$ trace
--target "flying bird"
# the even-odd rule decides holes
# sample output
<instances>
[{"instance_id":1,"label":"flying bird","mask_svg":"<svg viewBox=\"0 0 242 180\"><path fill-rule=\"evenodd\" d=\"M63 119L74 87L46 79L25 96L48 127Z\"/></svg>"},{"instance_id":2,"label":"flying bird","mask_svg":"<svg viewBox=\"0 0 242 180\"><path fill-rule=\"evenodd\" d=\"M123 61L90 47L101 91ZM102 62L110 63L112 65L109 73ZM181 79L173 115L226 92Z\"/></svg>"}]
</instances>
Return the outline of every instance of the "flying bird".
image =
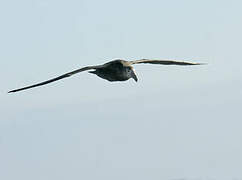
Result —
<instances>
[{"instance_id":1,"label":"flying bird","mask_svg":"<svg viewBox=\"0 0 242 180\"><path fill-rule=\"evenodd\" d=\"M90 70L92 70L88 72L96 75L99 76L99 77L112 82L115 81L125 81L131 78L133 78L137 83L138 79L137 76L133 67L131 66L134 64L147 63L151 64L170 65L201 65L204 63L195 63L179 61L171 60L156 60L144 59L132 61L128 61L119 59L118 60L114 60L106 63L102 65L90 66L88 66L69 72L54 78L35 84L21 88L12 90L7 93L11 93L20 91L40 86L51 83L55 81L61 80L61 79L69 77L73 75L84 71Z\"/></svg>"}]
</instances>

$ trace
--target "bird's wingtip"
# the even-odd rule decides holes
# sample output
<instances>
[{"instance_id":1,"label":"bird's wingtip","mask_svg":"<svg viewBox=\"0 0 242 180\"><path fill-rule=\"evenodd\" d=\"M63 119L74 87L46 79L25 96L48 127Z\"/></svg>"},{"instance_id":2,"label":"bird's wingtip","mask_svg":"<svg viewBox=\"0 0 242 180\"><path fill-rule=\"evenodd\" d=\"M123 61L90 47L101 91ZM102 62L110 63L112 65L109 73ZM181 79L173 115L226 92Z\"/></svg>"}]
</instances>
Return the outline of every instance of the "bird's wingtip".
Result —
<instances>
[{"instance_id":1,"label":"bird's wingtip","mask_svg":"<svg viewBox=\"0 0 242 180\"><path fill-rule=\"evenodd\" d=\"M16 90L12 90L7 92L8 94L16 92Z\"/></svg>"},{"instance_id":2,"label":"bird's wingtip","mask_svg":"<svg viewBox=\"0 0 242 180\"><path fill-rule=\"evenodd\" d=\"M208 63L193 63L193 65L208 65Z\"/></svg>"}]
</instances>

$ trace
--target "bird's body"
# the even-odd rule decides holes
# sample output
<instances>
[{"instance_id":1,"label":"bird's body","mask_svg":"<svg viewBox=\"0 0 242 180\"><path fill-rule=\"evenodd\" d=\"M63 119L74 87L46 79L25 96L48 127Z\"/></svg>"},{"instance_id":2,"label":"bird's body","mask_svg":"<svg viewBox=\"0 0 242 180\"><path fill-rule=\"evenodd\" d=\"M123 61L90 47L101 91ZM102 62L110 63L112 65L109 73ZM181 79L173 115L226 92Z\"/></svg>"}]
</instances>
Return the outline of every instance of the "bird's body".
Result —
<instances>
[{"instance_id":1,"label":"bird's body","mask_svg":"<svg viewBox=\"0 0 242 180\"><path fill-rule=\"evenodd\" d=\"M125 81L129 79L131 77L128 77L126 72L125 61L121 60L116 60L109 62L103 65L105 66L98 68L93 71L89 71L89 73L91 73L95 74L101 78L105 79L112 82L115 81Z\"/></svg>"},{"instance_id":2,"label":"bird's body","mask_svg":"<svg viewBox=\"0 0 242 180\"><path fill-rule=\"evenodd\" d=\"M35 87L44 85L61 79L69 77L75 74L84 71L91 70L93 70L88 72L91 73L111 82L116 81L125 81L131 78L133 78L137 83L138 79L136 75L134 68L131 66L134 64L147 63L152 64L173 65L201 65L201 63L193 63L180 61L166 60L154 60L144 59L133 61L129 61L123 60L117 59L119 60L114 60L106 63L102 65L84 67L70 72L49 80L29 86L9 91L8 93L11 93L21 91L27 89L33 88Z\"/></svg>"}]
</instances>

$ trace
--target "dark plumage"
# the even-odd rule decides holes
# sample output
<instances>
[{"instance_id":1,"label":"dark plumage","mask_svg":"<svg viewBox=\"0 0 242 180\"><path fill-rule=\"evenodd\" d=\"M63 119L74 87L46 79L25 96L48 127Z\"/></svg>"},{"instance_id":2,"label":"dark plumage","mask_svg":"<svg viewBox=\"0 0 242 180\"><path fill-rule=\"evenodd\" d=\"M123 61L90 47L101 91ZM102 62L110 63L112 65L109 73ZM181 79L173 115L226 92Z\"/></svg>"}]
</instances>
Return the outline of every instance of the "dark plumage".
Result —
<instances>
[{"instance_id":1,"label":"dark plumage","mask_svg":"<svg viewBox=\"0 0 242 180\"><path fill-rule=\"evenodd\" d=\"M125 81L131 78L133 78L137 83L138 79L132 66L133 64L146 63L154 64L169 65L201 65L201 63L194 63L178 61L168 60L156 60L143 59L134 61L117 60L111 61L102 65L93 66L89 66L78 69L49 80L39 83L21 88L12 90L7 93L11 93L16 92L35 87L44 85L61 79L69 77L75 74L84 71L91 70L93 70L88 72L90 73L95 74L101 78L105 79L112 82L113 81Z\"/></svg>"},{"instance_id":2,"label":"dark plumage","mask_svg":"<svg viewBox=\"0 0 242 180\"><path fill-rule=\"evenodd\" d=\"M125 63L121 60L117 60L104 64L104 66L102 67L100 67L96 69L93 71L89 71L89 73L91 73L95 74L100 77L107 80L112 82L113 81L124 81L129 79L130 78L126 76L126 72L129 68L131 70L132 68L128 66L125 66Z\"/></svg>"}]
</instances>

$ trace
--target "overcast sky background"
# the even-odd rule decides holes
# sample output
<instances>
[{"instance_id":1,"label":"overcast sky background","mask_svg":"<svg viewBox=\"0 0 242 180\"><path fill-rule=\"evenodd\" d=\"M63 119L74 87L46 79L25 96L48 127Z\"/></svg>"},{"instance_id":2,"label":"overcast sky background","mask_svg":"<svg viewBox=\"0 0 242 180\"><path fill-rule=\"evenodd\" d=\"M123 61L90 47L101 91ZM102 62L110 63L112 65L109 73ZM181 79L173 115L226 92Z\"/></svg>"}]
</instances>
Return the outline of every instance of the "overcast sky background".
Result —
<instances>
[{"instance_id":1,"label":"overcast sky background","mask_svg":"<svg viewBox=\"0 0 242 180\"><path fill-rule=\"evenodd\" d=\"M9 0L0 2L0 68L0 180L14 180L18 179L31 180L55 179L62 180L71 179L100 180L132 180L136 179L143 180L204 179L215 180L242 179L242 120L241 116L242 96L242 57L241 53L242 41L242 1L205 0L201 1L183 0L175 1L151 0L147 1L135 0L112 1L76 0L61 1L57 0ZM209 63L205 66L186 67L180 66L135 65L139 80L138 84L134 80L112 83L98 78L94 75L84 72L58 82L37 88L14 94L6 94L7 91L54 77L83 66L101 64L117 58L131 60L143 58L174 59Z\"/></svg>"}]
</instances>

